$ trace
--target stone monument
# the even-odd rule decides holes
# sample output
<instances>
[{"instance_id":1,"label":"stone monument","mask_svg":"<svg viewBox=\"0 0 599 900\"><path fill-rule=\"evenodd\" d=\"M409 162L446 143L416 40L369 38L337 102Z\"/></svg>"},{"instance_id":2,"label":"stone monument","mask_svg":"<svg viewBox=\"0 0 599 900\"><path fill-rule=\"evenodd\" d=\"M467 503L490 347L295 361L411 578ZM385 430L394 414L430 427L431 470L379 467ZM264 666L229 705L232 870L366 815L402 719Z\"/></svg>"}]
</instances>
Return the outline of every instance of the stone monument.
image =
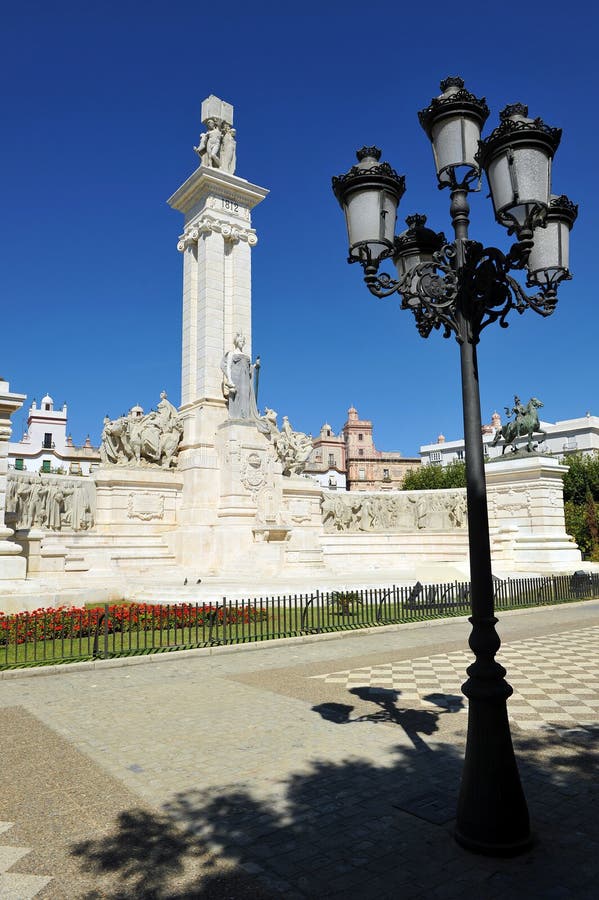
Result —
<instances>
[{"instance_id":1,"label":"stone monument","mask_svg":"<svg viewBox=\"0 0 599 900\"><path fill-rule=\"evenodd\" d=\"M233 106L212 95L202 103L201 118L204 128L195 150L201 164L167 202L185 218L177 246L183 261L183 304L181 405L178 410L162 392L157 408L147 413L135 405L126 416L104 419L99 468L87 478L6 470L11 415L20 408L25 397L10 392L8 383L0 379L0 578L5 584L25 577L26 556L30 574L47 579L46 585L78 584L82 573L90 573L119 597L126 596L130 584L152 578L152 590L162 574L181 585L188 575L244 576L245 590L270 577L298 573L305 579L334 573L345 578L386 570L410 574L432 563L449 564L467 578L467 516L464 490L413 492L328 492L303 472L313 446L311 436L293 428L288 418L267 407L262 415L257 404L261 360L252 356L251 287L251 252L257 241L250 214L269 192L237 175ZM533 437L540 432L535 397L525 407L516 396L511 411L515 417L500 437L508 448L526 437L527 452L507 454L487 471L493 564L505 571L559 571L580 565L580 553L565 531L561 482L564 466L534 453Z\"/></svg>"},{"instance_id":2,"label":"stone monument","mask_svg":"<svg viewBox=\"0 0 599 900\"><path fill-rule=\"evenodd\" d=\"M184 216L184 227L177 246L183 257L183 316L181 414L183 433L178 465L183 484L176 552L182 564L218 571L224 551L218 547L236 543L233 532L220 544L215 529L225 518L229 525L247 523L255 517L255 488L258 472L265 474L268 439L258 432L253 421L257 416L249 391L251 360L251 251L258 239L251 222L251 212L267 195L268 191L234 174L236 153L232 106L211 95L202 104L201 118L206 130L195 149L202 164L167 201ZM247 529L242 528L236 538L247 548ZM242 481L249 472L251 491Z\"/></svg>"}]
</instances>

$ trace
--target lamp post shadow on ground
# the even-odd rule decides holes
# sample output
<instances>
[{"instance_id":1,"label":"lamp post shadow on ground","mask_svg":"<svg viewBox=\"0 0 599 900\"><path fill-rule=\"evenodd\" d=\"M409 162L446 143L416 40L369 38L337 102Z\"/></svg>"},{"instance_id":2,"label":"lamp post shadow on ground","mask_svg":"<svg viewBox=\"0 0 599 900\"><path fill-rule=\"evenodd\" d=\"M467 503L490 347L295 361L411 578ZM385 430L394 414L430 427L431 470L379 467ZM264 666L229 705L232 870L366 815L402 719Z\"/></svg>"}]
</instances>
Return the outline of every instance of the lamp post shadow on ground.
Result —
<instances>
[{"instance_id":1,"label":"lamp post shadow on ground","mask_svg":"<svg viewBox=\"0 0 599 900\"><path fill-rule=\"evenodd\" d=\"M433 330L442 330L444 338L454 335L460 347L471 579L471 631L469 642L475 658L462 689L469 701L467 741L457 815L455 838L464 848L490 855L515 855L529 849L532 839L528 811L514 754L507 712L507 700L512 692L504 669L494 658L501 644L496 630L476 348L483 328L496 321L504 328L509 311L531 309L546 317L556 308L558 283L571 278L568 266L569 233L577 216L577 207L566 197L551 194L551 163L562 132L528 116L528 108L519 103L508 106L500 113L500 124L483 140L481 130L490 112L484 99L469 93L460 77L450 77L441 82L441 94L419 113L420 123L431 140L439 188L449 188L453 241L426 227L426 217L417 213L406 218L407 230L395 236L397 208L405 189L405 178L380 159L380 149L366 146L357 152L358 163L344 175L333 178L333 190L345 214L349 243L349 262L362 265L367 288L378 298L400 293L402 309L412 310L419 335L427 338ZM469 239L469 194L479 190L482 171L486 173L496 219L515 239L507 254ZM397 268L397 278L379 272L380 263L390 258ZM537 291L530 296L512 273L526 272L526 287Z\"/></svg>"}]
</instances>

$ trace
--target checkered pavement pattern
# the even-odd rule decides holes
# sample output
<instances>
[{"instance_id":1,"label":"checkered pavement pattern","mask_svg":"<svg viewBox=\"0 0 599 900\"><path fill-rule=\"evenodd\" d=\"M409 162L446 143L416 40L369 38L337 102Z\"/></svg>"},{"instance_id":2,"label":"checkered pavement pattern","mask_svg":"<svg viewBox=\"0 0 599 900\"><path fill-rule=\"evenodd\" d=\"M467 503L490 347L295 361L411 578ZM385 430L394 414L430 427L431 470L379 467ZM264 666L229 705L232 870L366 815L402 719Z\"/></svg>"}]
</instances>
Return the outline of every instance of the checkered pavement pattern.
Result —
<instances>
[{"instance_id":1,"label":"checkered pavement pattern","mask_svg":"<svg viewBox=\"0 0 599 900\"><path fill-rule=\"evenodd\" d=\"M8 871L31 852L30 848L6 844L4 838L0 838L0 900L31 900L52 880L50 877L16 873ZM12 829L14 823L0 822L0 836Z\"/></svg>"},{"instance_id":2,"label":"checkered pavement pattern","mask_svg":"<svg viewBox=\"0 0 599 900\"><path fill-rule=\"evenodd\" d=\"M587 628L517 641L503 645L496 659L507 669L507 680L515 690L508 702L510 720L524 730L544 728L564 730L596 726L599 722L599 625ZM455 712L466 712L468 702L459 689L466 678L466 669L473 661L473 655L466 650L341 671L311 677L332 684L345 686L349 690L362 687L371 689L375 695L378 688L397 692L396 704L398 708L419 708L437 709L443 705Z\"/></svg>"}]
</instances>

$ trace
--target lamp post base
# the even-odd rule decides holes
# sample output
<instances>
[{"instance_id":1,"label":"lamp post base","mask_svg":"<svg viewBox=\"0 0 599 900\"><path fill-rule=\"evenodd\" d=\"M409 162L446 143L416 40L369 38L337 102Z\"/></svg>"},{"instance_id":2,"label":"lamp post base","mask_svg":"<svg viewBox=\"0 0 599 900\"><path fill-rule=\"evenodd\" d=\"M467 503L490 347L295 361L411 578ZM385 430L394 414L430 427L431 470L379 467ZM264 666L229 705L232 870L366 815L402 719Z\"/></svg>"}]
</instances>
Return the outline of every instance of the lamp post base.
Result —
<instances>
[{"instance_id":1,"label":"lamp post base","mask_svg":"<svg viewBox=\"0 0 599 900\"><path fill-rule=\"evenodd\" d=\"M527 838L517 842L502 844L498 843L488 844L482 841L478 841L462 834L457 827L454 832L454 836L457 843L465 849L478 854L493 857L513 857L526 852L531 848L534 842L534 837L531 833Z\"/></svg>"},{"instance_id":2,"label":"lamp post base","mask_svg":"<svg viewBox=\"0 0 599 900\"><path fill-rule=\"evenodd\" d=\"M505 671L496 661L486 666L486 672L480 673L484 665L479 660L468 669L470 679L461 688L469 700L468 719L468 731L462 780L458 804L455 838L460 845L471 851L490 856L513 856L526 852L533 842L527 806L519 775L511 738L506 701L512 690L503 678Z\"/></svg>"}]
</instances>

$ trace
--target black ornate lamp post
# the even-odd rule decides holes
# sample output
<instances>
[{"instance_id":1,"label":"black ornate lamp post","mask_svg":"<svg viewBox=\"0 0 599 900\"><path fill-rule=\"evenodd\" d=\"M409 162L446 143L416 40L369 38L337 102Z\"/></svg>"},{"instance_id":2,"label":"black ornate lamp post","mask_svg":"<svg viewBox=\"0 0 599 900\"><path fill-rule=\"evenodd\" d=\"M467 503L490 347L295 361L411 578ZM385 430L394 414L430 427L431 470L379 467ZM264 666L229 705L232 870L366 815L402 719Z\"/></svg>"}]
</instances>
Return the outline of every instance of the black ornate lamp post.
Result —
<instances>
[{"instance_id":1,"label":"black ornate lamp post","mask_svg":"<svg viewBox=\"0 0 599 900\"><path fill-rule=\"evenodd\" d=\"M420 335L427 338L433 329L442 329L445 338L453 333L460 346L466 467L472 605L470 646L475 656L462 689L469 701L468 734L457 815L456 840L469 849L491 855L514 855L531 845L529 818L512 745L506 702L513 690L505 679L505 669L494 659L501 643L496 633L476 348L483 328L496 320L504 328L510 309L522 314L527 307L547 317L556 307L558 282L571 278L568 268L568 239L578 208L564 196L551 196L551 162L562 132L528 116L527 108L518 103L503 110L500 124L484 141L479 138L489 112L486 102L467 91L461 78L451 77L441 83L441 93L418 117L432 144L439 187L450 189L450 213L455 236L453 242L427 228L425 215L412 215L406 219L407 230L394 238L396 210L405 189L405 179L380 160L380 150L367 146L357 153L359 162L347 174L333 178L333 190L345 213L349 239L349 262L362 264L367 288L378 298L400 293L402 308L412 309ZM487 175L497 221L517 238L506 255L494 247L487 248L468 238L469 193L479 190L482 169ZM390 257L396 265L397 279L378 271L380 263ZM538 291L531 297L511 273L527 270L526 286Z\"/></svg>"}]
</instances>

